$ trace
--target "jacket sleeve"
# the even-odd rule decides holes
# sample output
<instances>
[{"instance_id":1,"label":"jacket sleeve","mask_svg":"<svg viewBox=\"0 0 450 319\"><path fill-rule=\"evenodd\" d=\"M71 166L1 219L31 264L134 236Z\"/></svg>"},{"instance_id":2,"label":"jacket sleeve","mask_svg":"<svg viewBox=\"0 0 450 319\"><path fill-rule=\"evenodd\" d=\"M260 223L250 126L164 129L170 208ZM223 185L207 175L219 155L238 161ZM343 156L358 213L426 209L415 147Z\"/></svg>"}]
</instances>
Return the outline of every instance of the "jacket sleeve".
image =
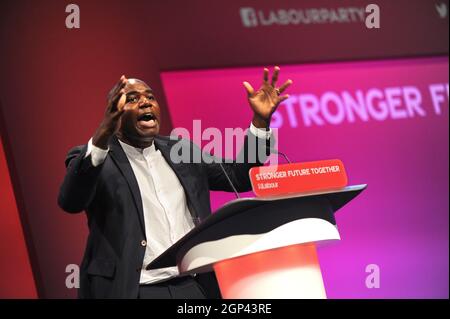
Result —
<instances>
[{"instance_id":1,"label":"jacket sleeve","mask_svg":"<svg viewBox=\"0 0 450 319\"><path fill-rule=\"evenodd\" d=\"M209 186L211 190L218 190L232 192L233 190L228 181L222 169L224 169L238 192L244 192L252 190L249 175L249 170L253 167L263 165L270 153L269 149L274 143L274 139L273 135L270 139L258 138L248 130L248 132L245 137L243 146L235 160L224 159L205 154L203 154L203 164L207 172Z\"/></svg>"},{"instance_id":2,"label":"jacket sleeve","mask_svg":"<svg viewBox=\"0 0 450 319\"><path fill-rule=\"evenodd\" d=\"M95 194L96 187L103 164L103 163L97 166L93 166L90 154L86 157L87 145L75 147L69 151L65 161L66 169L66 173L58 195L58 206L68 213L79 213L86 209L90 204Z\"/></svg>"}]
</instances>

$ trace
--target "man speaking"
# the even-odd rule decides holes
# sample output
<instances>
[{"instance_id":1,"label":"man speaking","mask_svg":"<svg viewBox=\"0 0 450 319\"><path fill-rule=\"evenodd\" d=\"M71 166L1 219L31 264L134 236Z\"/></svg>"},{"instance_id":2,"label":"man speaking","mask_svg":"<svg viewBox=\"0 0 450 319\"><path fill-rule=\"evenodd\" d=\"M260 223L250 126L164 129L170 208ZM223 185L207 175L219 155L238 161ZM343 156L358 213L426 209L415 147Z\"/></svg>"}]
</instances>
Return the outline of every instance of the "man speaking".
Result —
<instances>
[{"instance_id":1,"label":"man speaking","mask_svg":"<svg viewBox=\"0 0 450 319\"><path fill-rule=\"evenodd\" d=\"M202 161L198 163L179 163L170 159L171 149L179 140L159 135L161 111L152 89L140 80L122 77L109 93L106 111L102 121L88 144L70 149L65 162L67 170L58 198L58 204L65 211L71 213L86 212L89 229L87 244L80 270L79 298L210 298L218 296L211 288L218 288L213 275L180 276L176 267L151 270L144 269L149 263L187 233L200 221L210 214L209 190L233 191L223 168L239 192L251 190L248 172L251 167L261 165L263 161L252 153L265 148L271 136L269 126L272 114L287 95L279 95L293 82L289 80L279 87L276 86L280 68L276 67L269 82L269 69L264 69L262 86L256 91L248 82L244 82L249 104L254 113L250 128L239 156L242 160L220 164L216 161ZM196 146L189 142L190 147L194 150ZM252 164L249 158L256 159Z\"/></svg>"}]
</instances>

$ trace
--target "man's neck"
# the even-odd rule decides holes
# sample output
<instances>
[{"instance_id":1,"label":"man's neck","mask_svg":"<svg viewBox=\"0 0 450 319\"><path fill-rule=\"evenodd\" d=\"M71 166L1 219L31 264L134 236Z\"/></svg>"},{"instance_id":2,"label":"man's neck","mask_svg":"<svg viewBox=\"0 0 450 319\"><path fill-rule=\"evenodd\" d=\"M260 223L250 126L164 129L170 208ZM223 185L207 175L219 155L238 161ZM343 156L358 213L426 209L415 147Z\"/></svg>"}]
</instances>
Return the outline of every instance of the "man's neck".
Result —
<instances>
[{"instance_id":1,"label":"man's neck","mask_svg":"<svg viewBox=\"0 0 450 319\"><path fill-rule=\"evenodd\" d=\"M148 147L152 146L154 139L153 137L146 137L148 138L140 137L134 137L126 136L118 132L117 135L118 139L124 143L125 143L136 148L143 149L148 148Z\"/></svg>"}]
</instances>

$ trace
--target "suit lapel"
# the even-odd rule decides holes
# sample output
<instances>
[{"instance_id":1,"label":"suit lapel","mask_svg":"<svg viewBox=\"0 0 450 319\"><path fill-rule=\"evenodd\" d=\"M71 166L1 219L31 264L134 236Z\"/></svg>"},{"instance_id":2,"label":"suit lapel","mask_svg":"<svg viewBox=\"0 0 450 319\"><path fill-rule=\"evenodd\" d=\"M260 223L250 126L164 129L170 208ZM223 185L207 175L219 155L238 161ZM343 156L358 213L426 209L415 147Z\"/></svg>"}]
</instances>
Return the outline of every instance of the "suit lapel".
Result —
<instances>
[{"instance_id":1,"label":"suit lapel","mask_svg":"<svg viewBox=\"0 0 450 319\"><path fill-rule=\"evenodd\" d=\"M134 203L135 203L138 213L139 220L144 234L145 234L145 226L143 208L142 199L140 194L140 190L135 176L131 166L126 155L121 146L116 136L113 136L111 139L109 146L110 146L110 153L111 157L118 167L122 174L125 178L131 191Z\"/></svg>"}]
</instances>

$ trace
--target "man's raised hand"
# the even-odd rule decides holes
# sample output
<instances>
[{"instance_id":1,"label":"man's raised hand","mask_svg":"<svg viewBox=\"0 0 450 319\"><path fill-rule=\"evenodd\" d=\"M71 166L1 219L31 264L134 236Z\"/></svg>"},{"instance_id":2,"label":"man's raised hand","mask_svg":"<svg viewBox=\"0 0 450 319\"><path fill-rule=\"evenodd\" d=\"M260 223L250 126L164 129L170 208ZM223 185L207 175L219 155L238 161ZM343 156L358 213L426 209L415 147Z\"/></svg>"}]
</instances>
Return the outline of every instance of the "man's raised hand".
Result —
<instances>
[{"instance_id":1,"label":"man's raised hand","mask_svg":"<svg viewBox=\"0 0 450 319\"><path fill-rule=\"evenodd\" d=\"M269 81L269 70L264 67L263 76L263 82L260 88L256 92L248 82L242 82L247 92L249 103L254 113L252 124L259 128L268 128L270 123L271 117L277 108L279 104L288 98L288 95L281 95L293 82L291 79L287 80L284 84L279 87L276 86L278 79L280 68L276 65L270 82Z\"/></svg>"},{"instance_id":2,"label":"man's raised hand","mask_svg":"<svg viewBox=\"0 0 450 319\"><path fill-rule=\"evenodd\" d=\"M108 141L109 137L113 135L117 131L119 123L119 120L125 110L126 96L124 88L127 83L126 77L123 74L120 79L116 85L112 88L108 95L107 100L107 105L103 120L100 124L95 133L92 140L93 145L103 149L108 149Z\"/></svg>"}]
</instances>

